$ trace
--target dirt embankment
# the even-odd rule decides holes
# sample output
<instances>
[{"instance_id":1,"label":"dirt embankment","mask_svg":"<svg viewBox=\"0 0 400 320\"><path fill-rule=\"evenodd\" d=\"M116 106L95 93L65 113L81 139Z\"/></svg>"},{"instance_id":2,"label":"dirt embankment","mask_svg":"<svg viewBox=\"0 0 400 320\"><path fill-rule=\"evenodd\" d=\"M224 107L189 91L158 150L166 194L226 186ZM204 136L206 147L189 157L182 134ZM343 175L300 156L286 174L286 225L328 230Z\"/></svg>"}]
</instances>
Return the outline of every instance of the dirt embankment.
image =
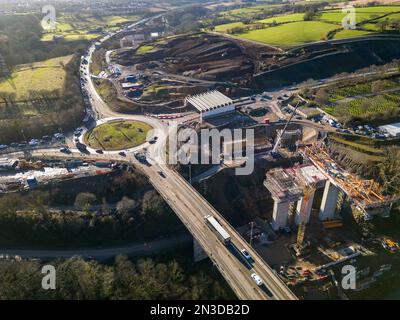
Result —
<instances>
[{"instance_id":1,"label":"dirt embankment","mask_svg":"<svg viewBox=\"0 0 400 320\"><path fill-rule=\"evenodd\" d=\"M362 39L350 39L333 42L329 42L310 44L295 48L284 53L276 62L274 66L267 70L256 75L254 79L254 85L259 88L267 86L272 87L278 87L302 82L311 79L321 79L330 77L343 72L352 72L373 65L382 65L400 57L400 37L385 38L371 37Z\"/></svg>"},{"instance_id":2,"label":"dirt embankment","mask_svg":"<svg viewBox=\"0 0 400 320\"><path fill-rule=\"evenodd\" d=\"M168 74L209 81L215 81L219 82L226 81L240 85L245 87L250 85L253 74L259 71L260 67L259 60L268 60L262 57L264 53L266 58L272 54L274 49L267 47L247 44L220 36L207 34L196 34L177 37L170 40L152 42L153 50L144 54L137 54L136 49L128 50L121 50L114 58L117 63L126 66L136 66L136 70L149 71L157 71Z\"/></svg>"}]
</instances>

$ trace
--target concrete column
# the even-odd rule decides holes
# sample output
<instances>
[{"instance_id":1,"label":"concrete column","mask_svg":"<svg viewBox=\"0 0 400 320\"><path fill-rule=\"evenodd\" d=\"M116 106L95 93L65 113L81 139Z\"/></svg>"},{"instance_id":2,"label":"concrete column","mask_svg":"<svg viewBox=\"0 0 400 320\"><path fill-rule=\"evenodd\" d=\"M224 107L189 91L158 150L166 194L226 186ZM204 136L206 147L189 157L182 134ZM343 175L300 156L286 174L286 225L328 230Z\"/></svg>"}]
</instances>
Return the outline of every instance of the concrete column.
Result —
<instances>
[{"instance_id":1,"label":"concrete column","mask_svg":"<svg viewBox=\"0 0 400 320\"><path fill-rule=\"evenodd\" d=\"M274 203L273 214L272 227L274 231L276 231L286 226L287 224L288 215L290 202L280 202L275 200Z\"/></svg>"},{"instance_id":2,"label":"concrete column","mask_svg":"<svg viewBox=\"0 0 400 320\"><path fill-rule=\"evenodd\" d=\"M325 185L322 201L320 209L319 218L322 221L334 218L335 213L336 211L338 195L339 189L328 180Z\"/></svg>"},{"instance_id":3,"label":"concrete column","mask_svg":"<svg viewBox=\"0 0 400 320\"><path fill-rule=\"evenodd\" d=\"M315 192L311 193L306 201L304 201L304 197L300 199L297 203L295 218L295 222L297 226L298 225L302 222L309 223L311 214L312 208Z\"/></svg>"},{"instance_id":4,"label":"concrete column","mask_svg":"<svg viewBox=\"0 0 400 320\"><path fill-rule=\"evenodd\" d=\"M206 253L194 237L193 240L193 252L194 262L198 262L203 260L209 257L207 255Z\"/></svg>"}]
</instances>

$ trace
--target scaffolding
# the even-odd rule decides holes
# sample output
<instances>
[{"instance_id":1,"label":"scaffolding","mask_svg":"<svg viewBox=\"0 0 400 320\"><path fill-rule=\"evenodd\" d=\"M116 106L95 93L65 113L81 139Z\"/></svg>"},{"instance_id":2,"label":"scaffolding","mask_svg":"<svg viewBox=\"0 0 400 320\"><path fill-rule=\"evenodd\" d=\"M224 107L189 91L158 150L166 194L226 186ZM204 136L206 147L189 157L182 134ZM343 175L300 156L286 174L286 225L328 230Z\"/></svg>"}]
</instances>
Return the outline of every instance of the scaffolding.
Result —
<instances>
[{"instance_id":1,"label":"scaffolding","mask_svg":"<svg viewBox=\"0 0 400 320\"><path fill-rule=\"evenodd\" d=\"M390 197L383 195L380 185L372 179L368 180L362 179L340 167L331 157L328 152L326 145L322 142L318 142L307 146L303 146L301 150L304 157L308 159L322 172L328 177L331 182L342 190L350 199L355 205L357 209L367 215L372 215L377 214L388 215L392 204L400 198L398 196Z\"/></svg>"}]
</instances>

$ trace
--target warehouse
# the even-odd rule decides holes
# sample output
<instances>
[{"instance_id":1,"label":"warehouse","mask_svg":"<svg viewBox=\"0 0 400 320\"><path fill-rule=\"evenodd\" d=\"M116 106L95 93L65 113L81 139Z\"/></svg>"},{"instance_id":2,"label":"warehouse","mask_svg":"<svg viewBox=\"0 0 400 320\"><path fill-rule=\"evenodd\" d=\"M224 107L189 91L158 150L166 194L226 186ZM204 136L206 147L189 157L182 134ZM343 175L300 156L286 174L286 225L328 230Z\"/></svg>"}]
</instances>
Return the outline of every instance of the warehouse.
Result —
<instances>
[{"instance_id":1,"label":"warehouse","mask_svg":"<svg viewBox=\"0 0 400 320\"><path fill-rule=\"evenodd\" d=\"M216 90L204 93L187 97L185 100L185 106L190 105L196 108L200 113L201 122L205 119L214 117L229 113L233 113L235 110L235 106L233 100Z\"/></svg>"},{"instance_id":2,"label":"warehouse","mask_svg":"<svg viewBox=\"0 0 400 320\"><path fill-rule=\"evenodd\" d=\"M395 124L390 124L382 126L379 127L379 128L381 132L389 134L391 136L396 137L400 137L400 123L393 123Z\"/></svg>"}]
</instances>

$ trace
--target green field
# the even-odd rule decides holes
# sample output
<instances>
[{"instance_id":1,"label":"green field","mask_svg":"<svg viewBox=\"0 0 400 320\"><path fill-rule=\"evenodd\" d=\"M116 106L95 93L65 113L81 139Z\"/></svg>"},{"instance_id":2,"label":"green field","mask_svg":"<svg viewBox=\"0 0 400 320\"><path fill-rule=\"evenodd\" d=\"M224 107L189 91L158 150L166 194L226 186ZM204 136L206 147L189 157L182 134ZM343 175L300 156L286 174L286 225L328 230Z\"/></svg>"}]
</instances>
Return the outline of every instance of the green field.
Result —
<instances>
[{"instance_id":1,"label":"green field","mask_svg":"<svg viewBox=\"0 0 400 320\"><path fill-rule=\"evenodd\" d=\"M268 11L266 7L261 11L256 7L252 7L233 10L224 13L229 14L232 22L215 26L215 31L223 33L229 33L241 38L256 41L273 45L290 46L302 44L326 39L329 32L329 39L340 39L363 36L371 34L375 34L378 30L378 26L374 23L362 23L372 19L376 21L387 19L400 19L400 6L395 6L373 6L356 8L356 22L361 24L357 25L357 29L351 30L343 30L341 22L346 15L341 9L324 10L320 12L314 17L312 21L303 21L304 13L291 13L270 17L264 19L253 21L247 25L243 23L244 19L248 19L251 15L256 16L263 12L268 16ZM280 25L272 29L266 25L274 22ZM234 28L247 28L244 30L231 30ZM259 23L265 23L265 27L260 27ZM388 26L387 30L392 30ZM334 30L338 31L330 32Z\"/></svg>"},{"instance_id":2,"label":"green field","mask_svg":"<svg viewBox=\"0 0 400 320\"><path fill-rule=\"evenodd\" d=\"M219 25L215 27L215 31L220 32L224 32L224 33L233 28L238 27L244 27L245 25L244 23L240 22L235 22L231 23Z\"/></svg>"},{"instance_id":3,"label":"green field","mask_svg":"<svg viewBox=\"0 0 400 320\"><path fill-rule=\"evenodd\" d=\"M228 20L235 21L239 21L242 19L253 19L257 16L261 14L266 14L275 8L281 6L280 4L270 4L268 5L259 5L255 6L236 9L225 11L220 13L220 17L221 17Z\"/></svg>"},{"instance_id":4,"label":"green field","mask_svg":"<svg viewBox=\"0 0 400 320\"><path fill-rule=\"evenodd\" d=\"M342 30L336 33L335 34L333 38L336 39L342 39L356 37L364 36L372 33L367 31L361 30Z\"/></svg>"},{"instance_id":5,"label":"green field","mask_svg":"<svg viewBox=\"0 0 400 320\"><path fill-rule=\"evenodd\" d=\"M350 115L358 116L363 115L370 113L374 114L380 112L398 107L400 101L394 101L385 95L386 96L380 96L372 98L367 98L357 99L352 101L347 104L348 111Z\"/></svg>"},{"instance_id":6,"label":"green field","mask_svg":"<svg viewBox=\"0 0 400 320\"><path fill-rule=\"evenodd\" d=\"M100 36L103 31L110 31L118 29L119 25L130 22L134 22L139 20L139 16L135 15L121 16L95 16L88 14L77 14L75 15L64 15L58 18L56 24L56 30L51 32L44 31L42 38L42 41L52 41L54 36L63 36L65 40L72 41L82 39L91 40Z\"/></svg>"},{"instance_id":7,"label":"green field","mask_svg":"<svg viewBox=\"0 0 400 320\"><path fill-rule=\"evenodd\" d=\"M301 22L295 22L257 30L252 30L248 32L237 35L238 37L274 45L290 46L322 40L326 38L328 32L337 28L337 26L319 21L303 21Z\"/></svg>"},{"instance_id":8,"label":"green field","mask_svg":"<svg viewBox=\"0 0 400 320\"><path fill-rule=\"evenodd\" d=\"M145 54L153 50L154 48L155 50L155 47L150 45L144 45L140 46L136 52L138 54Z\"/></svg>"},{"instance_id":9,"label":"green field","mask_svg":"<svg viewBox=\"0 0 400 320\"><path fill-rule=\"evenodd\" d=\"M113 150L121 150L135 147L145 142L148 131L152 129L152 127L145 123L137 121L117 121L98 126L86 134L84 138L85 142L91 147L95 149L101 149L110 151Z\"/></svg>"},{"instance_id":10,"label":"green field","mask_svg":"<svg viewBox=\"0 0 400 320\"><path fill-rule=\"evenodd\" d=\"M0 92L15 93L17 102L18 101L28 97L30 91L39 91L44 90L49 91L62 89L64 85L66 74L64 67L71 59L72 55L47 60L27 65L19 65L12 73L11 80L0 82Z\"/></svg>"},{"instance_id":11,"label":"green field","mask_svg":"<svg viewBox=\"0 0 400 320\"><path fill-rule=\"evenodd\" d=\"M290 14L278 16L276 16L269 18L261 20L258 22L267 23L274 23L272 22L281 23L290 22L303 21L304 15L303 13L293 13L295 14Z\"/></svg>"},{"instance_id":12,"label":"green field","mask_svg":"<svg viewBox=\"0 0 400 320\"><path fill-rule=\"evenodd\" d=\"M329 101L333 102L347 98L352 97L364 95L372 93L372 85L371 81L366 83L360 83L352 85L348 85L343 87L337 88L333 88L329 89L330 93L329 94ZM379 80L383 90L398 88L400 87L400 80L397 76L396 78L384 79Z\"/></svg>"}]
</instances>

